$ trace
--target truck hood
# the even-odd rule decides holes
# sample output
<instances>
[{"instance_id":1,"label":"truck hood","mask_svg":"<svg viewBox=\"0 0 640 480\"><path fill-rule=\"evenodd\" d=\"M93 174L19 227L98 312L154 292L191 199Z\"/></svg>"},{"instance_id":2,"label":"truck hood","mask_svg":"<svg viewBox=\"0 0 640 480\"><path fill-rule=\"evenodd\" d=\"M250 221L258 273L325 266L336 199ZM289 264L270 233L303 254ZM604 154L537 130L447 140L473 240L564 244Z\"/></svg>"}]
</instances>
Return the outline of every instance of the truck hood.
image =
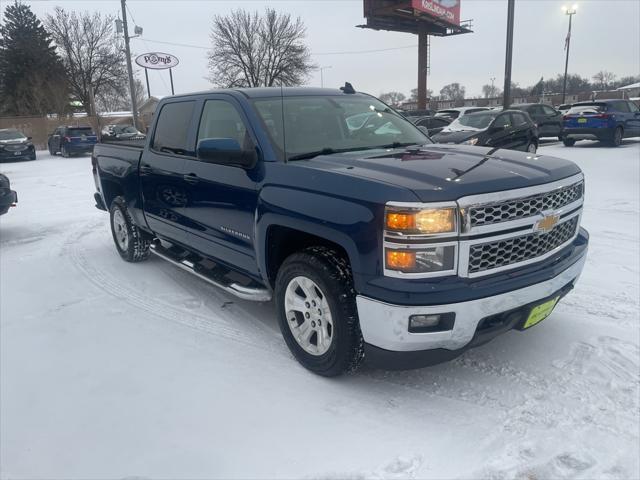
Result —
<instances>
[{"instance_id":1,"label":"truck hood","mask_svg":"<svg viewBox=\"0 0 640 480\"><path fill-rule=\"evenodd\" d=\"M526 187L552 182L580 173L580 169L571 161L549 156L486 147L434 144L415 148L353 152L322 156L300 162L309 168L365 178L384 184L390 184L409 189L423 202L455 200L464 196Z\"/></svg>"}]
</instances>

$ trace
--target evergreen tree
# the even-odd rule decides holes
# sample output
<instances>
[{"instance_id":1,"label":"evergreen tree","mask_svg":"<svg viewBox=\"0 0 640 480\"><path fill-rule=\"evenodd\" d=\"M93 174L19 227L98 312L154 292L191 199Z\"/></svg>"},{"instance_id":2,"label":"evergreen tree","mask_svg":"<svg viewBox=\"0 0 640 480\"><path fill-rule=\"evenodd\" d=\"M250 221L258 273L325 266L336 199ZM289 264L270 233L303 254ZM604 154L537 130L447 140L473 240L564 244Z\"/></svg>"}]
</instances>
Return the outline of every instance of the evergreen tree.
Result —
<instances>
[{"instance_id":1,"label":"evergreen tree","mask_svg":"<svg viewBox=\"0 0 640 480\"><path fill-rule=\"evenodd\" d=\"M5 9L3 22L0 26L0 113L7 115L36 115L63 111L68 103L68 96L63 65L56 53L50 36L28 5L16 1Z\"/></svg>"}]
</instances>

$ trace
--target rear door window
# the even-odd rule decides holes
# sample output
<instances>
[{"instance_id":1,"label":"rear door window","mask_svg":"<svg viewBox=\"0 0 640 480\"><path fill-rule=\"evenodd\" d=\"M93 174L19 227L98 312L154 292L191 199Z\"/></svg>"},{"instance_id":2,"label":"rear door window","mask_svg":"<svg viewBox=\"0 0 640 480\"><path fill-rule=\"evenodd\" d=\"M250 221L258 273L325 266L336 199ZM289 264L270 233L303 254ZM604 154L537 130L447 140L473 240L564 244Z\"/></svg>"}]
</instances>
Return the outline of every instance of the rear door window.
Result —
<instances>
[{"instance_id":1,"label":"rear door window","mask_svg":"<svg viewBox=\"0 0 640 480\"><path fill-rule=\"evenodd\" d=\"M526 116L524 114L520 113L514 113L516 112L512 113L511 114L513 121L514 126L519 126L526 125L529 123Z\"/></svg>"},{"instance_id":2,"label":"rear door window","mask_svg":"<svg viewBox=\"0 0 640 480\"><path fill-rule=\"evenodd\" d=\"M633 112L637 112L640 110L638 106L634 103L630 101L628 103L627 101L630 111Z\"/></svg>"},{"instance_id":3,"label":"rear door window","mask_svg":"<svg viewBox=\"0 0 640 480\"><path fill-rule=\"evenodd\" d=\"M195 106L195 101L185 101L165 104L160 111L153 138L152 148L160 152L192 156L194 154L187 145L190 126Z\"/></svg>"},{"instance_id":4,"label":"rear door window","mask_svg":"<svg viewBox=\"0 0 640 480\"><path fill-rule=\"evenodd\" d=\"M552 108L548 106L544 105L546 106L542 106L542 109L545 115L551 116L556 114L556 111Z\"/></svg>"},{"instance_id":5,"label":"rear door window","mask_svg":"<svg viewBox=\"0 0 640 480\"><path fill-rule=\"evenodd\" d=\"M612 102L612 107L617 111L623 112L627 113L630 112L630 109L627 102L625 101L619 101L615 102Z\"/></svg>"}]
</instances>

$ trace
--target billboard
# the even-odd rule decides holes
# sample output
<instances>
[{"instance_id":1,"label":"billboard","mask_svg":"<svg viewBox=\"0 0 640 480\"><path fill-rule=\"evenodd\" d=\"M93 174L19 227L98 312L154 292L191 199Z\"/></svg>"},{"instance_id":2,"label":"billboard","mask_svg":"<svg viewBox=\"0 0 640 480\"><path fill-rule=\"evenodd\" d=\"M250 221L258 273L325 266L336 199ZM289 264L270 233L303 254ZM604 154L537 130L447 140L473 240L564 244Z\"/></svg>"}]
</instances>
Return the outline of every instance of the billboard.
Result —
<instances>
[{"instance_id":1,"label":"billboard","mask_svg":"<svg viewBox=\"0 0 640 480\"><path fill-rule=\"evenodd\" d=\"M152 69L169 69L177 66L179 62L178 58L170 54L158 52L148 52L150 53L145 53L136 57L135 62L142 67Z\"/></svg>"},{"instance_id":2,"label":"billboard","mask_svg":"<svg viewBox=\"0 0 640 480\"><path fill-rule=\"evenodd\" d=\"M460 0L412 0L412 9L426 13L452 24L456 25L460 25Z\"/></svg>"}]
</instances>

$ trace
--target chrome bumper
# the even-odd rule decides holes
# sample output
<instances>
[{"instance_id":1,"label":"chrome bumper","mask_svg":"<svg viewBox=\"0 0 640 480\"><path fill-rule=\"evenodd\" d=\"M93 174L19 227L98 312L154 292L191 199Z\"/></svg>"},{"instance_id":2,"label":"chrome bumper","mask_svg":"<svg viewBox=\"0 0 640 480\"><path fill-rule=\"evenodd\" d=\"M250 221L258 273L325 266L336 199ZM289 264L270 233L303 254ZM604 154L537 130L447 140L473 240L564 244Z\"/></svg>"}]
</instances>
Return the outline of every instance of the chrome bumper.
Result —
<instances>
[{"instance_id":1,"label":"chrome bumper","mask_svg":"<svg viewBox=\"0 0 640 480\"><path fill-rule=\"evenodd\" d=\"M366 343L389 351L413 351L437 349L457 350L468 344L474 337L478 323L483 318L518 308L548 297L579 277L586 259L586 251L581 258L557 276L547 281L502 294L466 302L432 306L408 306L392 305L362 296L357 296L357 305L361 330ZM446 313L455 312L455 322L452 330L441 332L419 333L410 333L408 329L409 317L413 315Z\"/></svg>"}]
</instances>

